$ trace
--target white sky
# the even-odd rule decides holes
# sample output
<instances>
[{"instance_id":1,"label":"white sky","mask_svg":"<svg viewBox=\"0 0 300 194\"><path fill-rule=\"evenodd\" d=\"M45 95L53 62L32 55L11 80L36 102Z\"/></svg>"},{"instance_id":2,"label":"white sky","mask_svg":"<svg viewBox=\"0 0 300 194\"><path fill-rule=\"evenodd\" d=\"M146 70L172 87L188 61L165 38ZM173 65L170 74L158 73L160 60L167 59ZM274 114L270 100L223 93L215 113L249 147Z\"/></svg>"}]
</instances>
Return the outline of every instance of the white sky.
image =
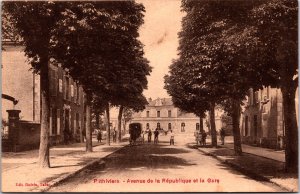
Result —
<instances>
[{"instance_id":1,"label":"white sky","mask_svg":"<svg viewBox=\"0 0 300 194\"><path fill-rule=\"evenodd\" d=\"M181 20L184 14L184 13L180 11L181 0L137 0L145 6L146 13L145 11L144 23L140 29L140 39L144 45L145 56L150 62L150 64L153 68L151 75L148 78L148 90L144 90L144 94L147 98L151 97L153 99L160 97L170 97L164 89L164 75L168 73L168 68L171 63L172 59L177 58L178 38L177 34L181 28Z\"/></svg>"}]
</instances>

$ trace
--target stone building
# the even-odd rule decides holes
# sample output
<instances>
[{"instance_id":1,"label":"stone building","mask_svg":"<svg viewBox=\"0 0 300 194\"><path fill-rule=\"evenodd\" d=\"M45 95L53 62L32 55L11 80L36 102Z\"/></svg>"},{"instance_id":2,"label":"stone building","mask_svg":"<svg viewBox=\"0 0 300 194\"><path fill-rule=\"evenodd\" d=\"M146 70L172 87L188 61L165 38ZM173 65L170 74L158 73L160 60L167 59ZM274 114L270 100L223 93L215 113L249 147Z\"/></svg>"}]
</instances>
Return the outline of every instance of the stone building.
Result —
<instances>
[{"instance_id":1,"label":"stone building","mask_svg":"<svg viewBox=\"0 0 300 194\"><path fill-rule=\"evenodd\" d=\"M258 91L249 90L249 94L245 103L246 104L243 111L241 119L241 131L242 139L243 143L255 145L264 147L282 149L284 148L284 142L285 132L284 125L283 108L282 94L280 89L267 87L263 89ZM296 95L296 111L298 116L298 95Z\"/></svg>"},{"instance_id":2,"label":"stone building","mask_svg":"<svg viewBox=\"0 0 300 194\"><path fill-rule=\"evenodd\" d=\"M149 104L147 105L145 110L134 114L131 123L138 122L142 124L144 130L150 129L154 130L157 128L162 129L166 131L168 130L172 130L176 133L194 133L195 130L200 128L200 120L197 116L192 113L187 113L182 111L178 108L173 105L171 98L158 98L155 100L149 99ZM204 130L208 131L207 127L204 123Z\"/></svg>"},{"instance_id":3,"label":"stone building","mask_svg":"<svg viewBox=\"0 0 300 194\"><path fill-rule=\"evenodd\" d=\"M85 127L84 93L82 87L77 83L72 78L67 71L62 69L60 64L50 64L50 71L49 75L50 79L50 134L53 145L64 141L66 130L70 133L74 139L72 140L80 141L82 135L82 131Z\"/></svg>"},{"instance_id":4,"label":"stone building","mask_svg":"<svg viewBox=\"0 0 300 194\"><path fill-rule=\"evenodd\" d=\"M8 115L7 110L20 110L19 115L20 122L26 122L26 126L30 129L30 124L34 125L35 130L34 134L40 133L40 128L36 126L40 124L40 76L32 72L31 67L24 53L24 48L21 44L6 42L2 42L2 93L10 96L19 101L15 106L14 104L8 100L2 99L2 123L8 123ZM69 76L67 71L63 69L60 64L55 64L50 62L49 66L50 94L50 136L51 144L57 144L62 143L65 139L65 131L68 131L73 136L73 140L79 140L81 135L81 130L85 129L84 112L84 93L82 87L78 84ZM8 126L2 127L2 137L9 137L7 127ZM31 138L22 133L19 138ZM37 142L33 143L38 146Z\"/></svg>"}]
</instances>

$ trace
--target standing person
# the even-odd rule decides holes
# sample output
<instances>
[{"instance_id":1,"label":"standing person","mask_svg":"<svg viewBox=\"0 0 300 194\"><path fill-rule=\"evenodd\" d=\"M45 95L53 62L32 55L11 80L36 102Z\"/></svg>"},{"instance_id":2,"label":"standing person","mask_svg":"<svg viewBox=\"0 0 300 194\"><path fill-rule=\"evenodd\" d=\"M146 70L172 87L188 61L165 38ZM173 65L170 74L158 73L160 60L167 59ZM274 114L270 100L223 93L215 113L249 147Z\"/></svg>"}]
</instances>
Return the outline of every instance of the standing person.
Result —
<instances>
[{"instance_id":1,"label":"standing person","mask_svg":"<svg viewBox=\"0 0 300 194\"><path fill-rule=\"evenodd\" d=\"M85 142L86 136L86 132L84 128L82 131L83 142Z\"/></svg>"},{"instance_id":2,"label":"standing person","mask_svg":"<svg viewBox=\"0 0 300 194\"><path fill-rule=\"evenodd\" d=\"M220 130L221 141L222 143L220 144L224 145L225 141L225 134L226 136L224 128L222 127Z\"/></svg>"},{"instance_id":3,"label":"standing person","mask_svg":"<svg viewBox=\"0 0 300 194\"><path fill-rule=\"evenodd\" d=\"M154 133L154 144L157 144L158 142L158 138L159 132L157 127Z\"/></svg>"},{"instance_id":4,"label":"standing person","mask_svg":"<svg viewBox=\"0 0 300 194\"><path fill-rule=\"evenodd\" d=\"M203 129L202 134L202 145L206 145L206 139L207 135L205 131Z\"/></svg>"},{"instance_id":5,"label":"standing person","mask_svg":"<svg viewBox=\"0 0 300 194\"><path fill-rule=\"evenodd\" d=\"M151 129L149 129L148 134L148 143L151 143L151 139L152 135Z\"/></svg>"},{"instance_id":6,"label":"standing person","mask_svg":"<svg viewBox=\"0 0 300 194\"><path fill-rule=\"evenodd\" d=\"M113 135L113 142L116 142L117 133L115 128L114 126Z\"/></svg>"},{"instance_id":7,"label":"standing person","mask_svg":"<svg viewBox=\"0 0 300 194\"><path fill-rule=\"evenodd\" d=\"M198 146L198 135L199 131L197 129L194 133L196 143Z\"/></svg>"},{"instance_id":8,"label":"standing person","mask_svg":"<svg viewBox=\"0 0 300 194\"><path fill-rule=\"evenodd\" d=\"M102 138L102 133L100 129L98 129L97 132L97 138L98 142L101 142Z\"/></svg>"},{"instance_id":9,"label":"standing person","mask_svg":"<svg viewBox=\"0 0 300 194\"><path fill-rule=\"evenodd\" d=\"M64 143L67 144L69 143L69 134L67 130L65 128L64 133Z\"/></svg>"},{"instance_id":10,"label":"standing person","mask_svg":"<svg viewBox=\"0 0 300 194\"><path fill-rule=\"evenodd\" d=\"M170 135L170 145L174 145L174 134L172 130L169 132L171 132Z\"/></svg>"}]
</instances>

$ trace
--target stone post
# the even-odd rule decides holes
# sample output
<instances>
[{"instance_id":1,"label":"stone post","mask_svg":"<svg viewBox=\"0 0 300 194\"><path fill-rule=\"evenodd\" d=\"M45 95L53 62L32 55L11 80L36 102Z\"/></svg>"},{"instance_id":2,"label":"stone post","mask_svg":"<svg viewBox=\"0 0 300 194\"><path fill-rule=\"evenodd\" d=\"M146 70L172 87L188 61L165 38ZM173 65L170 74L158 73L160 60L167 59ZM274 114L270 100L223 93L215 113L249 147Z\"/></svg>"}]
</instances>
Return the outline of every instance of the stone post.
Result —
<instances>
[{"instance_id":1,"label":"stone post","mask_svg":"<svg viewBox=\"0 0 300 194\"><path fill-rule=\"evenodd\" d=\"M19 115L21 111L22 110L7 110L8 114L8 121L9 125L8 126L8 138L11 143L11 150L16 152L17 150L18 137L19 131L19 123L20 119Z\"/></svg>"}]
</instances>

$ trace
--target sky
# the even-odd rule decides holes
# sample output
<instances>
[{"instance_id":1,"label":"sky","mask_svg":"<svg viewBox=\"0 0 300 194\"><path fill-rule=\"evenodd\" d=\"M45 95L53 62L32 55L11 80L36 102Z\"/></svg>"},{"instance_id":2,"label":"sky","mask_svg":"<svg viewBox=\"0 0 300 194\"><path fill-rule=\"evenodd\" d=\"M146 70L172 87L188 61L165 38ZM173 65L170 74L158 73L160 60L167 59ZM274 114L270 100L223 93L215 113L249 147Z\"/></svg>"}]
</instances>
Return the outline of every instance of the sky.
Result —
<instances>
[{"instance_id":1,"label":"sky","mask_svg":"<svg viewBox=\"0 0 300 194\"><path fill-rule=\"evenodd\" d=\"M177 33L181 30L181 21L184 13L180 11L181 0L139 0L136 2L142 3L145 7L146 13L145 11L144 23L140 29L140 38L139 38L144 45L145 56L150 62L150 66L154 67L150 76L148 76L148 89L144 91L144 95L148 98L151 97L152 99L168 97L170 97L165 89L163 89L164 85L164 76L169 72L168 68L172 61L172 59L178 58L177 54L178 42L178 37Z\"/></svg>"}]
</instances>

